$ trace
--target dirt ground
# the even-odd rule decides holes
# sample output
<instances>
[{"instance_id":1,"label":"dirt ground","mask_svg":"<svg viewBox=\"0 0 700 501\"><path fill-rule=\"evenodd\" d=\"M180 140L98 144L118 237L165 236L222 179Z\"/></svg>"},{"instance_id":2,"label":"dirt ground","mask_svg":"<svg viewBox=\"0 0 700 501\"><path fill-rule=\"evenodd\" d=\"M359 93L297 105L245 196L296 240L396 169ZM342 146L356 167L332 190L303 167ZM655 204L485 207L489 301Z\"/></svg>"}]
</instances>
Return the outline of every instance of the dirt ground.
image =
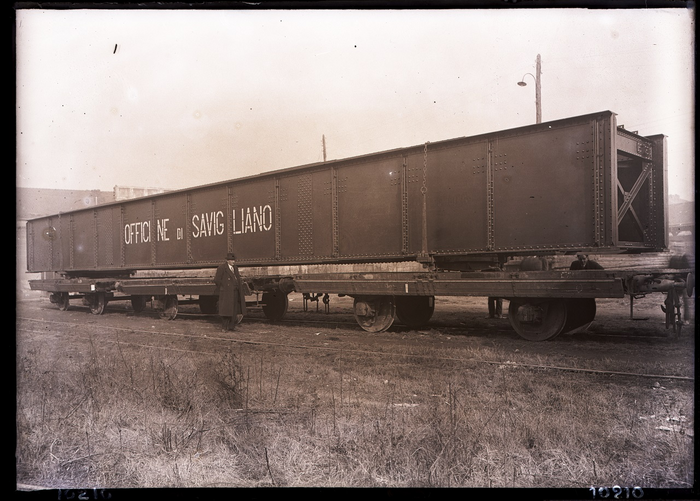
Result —
<instances>
[{"instance_id":1,"label":"dirt ground","mask_svg":"<svg viewBox=\"0 0 700 501\"><path fill-rule=\"evenodd\" d=\"M422 329L412 330L397 322L386 332L375 334L366 333L356 324L352 312L352 297L331 297L328 314L324 310L323 303L308 302L306 312L301 294L291 294L285 321L279 324L272 324L266 320L260 307L252 306L243 322L235 332L235 338L258 342L305 344L325 343L330 336L334 344L391 351L393 343L438 346L442 349L491 344L540 355L552 354L565 359L613 357L615 352L624 353L626 363L643 366L652 362L655 367L663 367L666 362L676 364L682 360L692 365L694 349L695 321L690 317L678 337L665 326L665 316L661 309L664 294L651 294L634 302L634 313L630 319L630 299L598 299L596 319L585 333L563 334L553 340L542 342L525 341L516 334L507 318L508 301L504 301L502 319L488 319L486 297L436 297L435 312L429 324ZM209 337L222 335L218 316L200 314L197 304L181 305L175 320L163 320L150 307L136 315L127 301L109 303L103 315L93 315L77 300L73 300L67 311L61 311L45 297L34 297L17 301L18 342L38 342L55 350L76 352L75 347L66 346L64 335L76 331L76 324L97 334L105 328L123 329L123 339L147 343L154 342L145 332L167 332ZM694 312L694 298L689 298L687 312Z\"/></svg>"}]
</instances>

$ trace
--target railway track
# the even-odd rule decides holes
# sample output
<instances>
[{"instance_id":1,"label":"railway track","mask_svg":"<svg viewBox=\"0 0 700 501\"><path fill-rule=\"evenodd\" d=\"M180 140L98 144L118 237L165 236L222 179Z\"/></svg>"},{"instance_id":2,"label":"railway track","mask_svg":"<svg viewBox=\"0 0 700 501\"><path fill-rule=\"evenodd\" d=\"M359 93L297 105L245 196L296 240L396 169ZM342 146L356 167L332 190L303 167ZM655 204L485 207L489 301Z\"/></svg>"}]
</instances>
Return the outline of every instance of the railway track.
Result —
<instances>
[{"instance_id":1,"label":"railway track","mask_svg":"<svg viewBox=\"0 0 700 501\"><path fill-rule=\"evenodd\" d=\"M487 327L470 327L467 322L461 322L457 325L439 321L434 321L419 330L397 324L386 335L402 335L428 332L446 336L471 337L487 337L497 335L505 342L509 340L520 341L519 337L513 332L507 320L503 319L499 324L492 324ZM365 332L351 318L331 318L317 319L295 318L285 318L271 324L269 320L263 317L246 316L245 324L264 325L272 325L288 327L310 327L314 329L345 329L356 332L361 335L372 335ZM582 332L575 334L577 341L597 341L601 342L643 344L655 341L667 340L671 337L665 334L655 335L621 332ZM193 320L199 319L203 320L210 319L212 323L218 326L218 320L215 316L198 313L184 313L177 316ZM554 343L572 339L574 335L570 336L562 335ZM155 313L146 317L161 322L159 316ZM142 331L150 334L158 331ZM144 313L140 313L140 317L144 318Z\"/></svg>"},{"instance_id":2,"label":"railway track","mask_svg":"<svg viewBox=\"0 0 700 501\"><path fill-rule=\"evenodd\" d=\"M453 336L489 336L496 333L505 339L520 340L519 336L514 332L507 318L486 323L470 318L459 320L446 320L436 315L428 324L419 329L411 328L396 322L389 333L433 332ZM556 338L555 343L574 337L579 341L637 342L642 343L657 340L671 340L678 339L672 330L649 327L655 322L653 318L636 318L634 324L623 330L607 327L604 321L598 323L595 329L591 329L567 336L563 335ZM274 322L274 325L297 327L308 327L330 329L342 328L369 335L358 324L351 311L327 313L310 309L307 311L292 310L283 318ZM178 312L178 318L193 320L206 320L218 324L218 316L199 312L198 306L191 306ZM260 306L249 307L249 312L244 321L248 324L271 324L270 320L265 317ZM138 318L151 318L155 321L162 322L158 312L148 309L138 313ZM134 316L134 311L116 306L109 305L105 311L112 313L118 313ZM71 306L71 310L90 312L89 307L76 304ZM684 336L689 336L693 332L692 325L684 330Z\"/></svg>"},{"instance_id":3,"label":"railway track","mask_svg":"<svg viewBox=\"0 0 700 501\"><path fill-rule=\"evenodd\" d=\"M248 317L244 326L236 331L224 333L219 331L216 316L185 312L182 316L212 320L211 322L183 325L174 328L173 323L159 322L158 314L148 315L141 314L136 318L155 322L150 329L143 327L143 322L132 327L111 325L106 316L88 322L34 318L30 316L17 316L18 334L41 335L51 332L67 338L68 343L86 342L94 345L128 347L139 349L164 350L183 353L215 355L234 345L271 348L288 352L319 352L397 360L403 358L410 364L420 360L421 366L454 363L470 365L490 365L539 371L553 371L663 379L693 382L694 377L675 374L653 373L581 367L578 360L573 366L522 361L476 359L468 356L463 357L445 355L442 346L436 345L435 338L449 340L454 338L494 334L483 330L465 334L465 326L451 326L437 322L422 332L399 328L394 332L373 336L373 348L359 349L355 347L367 334L349 319L330 320L288 319L273 324L263 318ZM587 334L588 339L608 339L635 345L641 340L666 339L660 336L640 338L628 335L607 335ZM524 346L504 323L497 342L504 347ZM310 340L309 333L318 329L341 329L345 334L338 336L316 333ZM281 339L273 335L289 328L299 329L300 335L295 332ZM425 347L436 347L433 353L425 354ZM409 332L418 334L407 338ZM500 335L510 333L510 338ZM570 343L562 343L563 348ZM585 364L585 358L579 361Z\"/></svg>"}]
</instances>

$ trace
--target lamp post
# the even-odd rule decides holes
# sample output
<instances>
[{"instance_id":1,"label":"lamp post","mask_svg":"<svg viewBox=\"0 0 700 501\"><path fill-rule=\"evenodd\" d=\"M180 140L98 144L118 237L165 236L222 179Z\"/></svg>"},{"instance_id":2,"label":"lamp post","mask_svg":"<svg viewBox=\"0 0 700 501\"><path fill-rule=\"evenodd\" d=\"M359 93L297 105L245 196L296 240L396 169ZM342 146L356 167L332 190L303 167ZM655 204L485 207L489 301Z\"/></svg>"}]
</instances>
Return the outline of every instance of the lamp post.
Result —
<instances>
[{"instance_id":1,"label":"lamp post","mask_svg":"<svg viewBox=\"0 0 700 501\"><path fill-rule=\"evenodd\" d=\"M541 123L542 116L541 113L541 86L540 82L541 72L541 58L538 53L536 60L536 75L532 75L531 73L526 73L518 84L518 85L523 87L527 85L524 79L527 74L533 77L535 81L536 109L536 123Z\"/></svg>"}]
</instances>

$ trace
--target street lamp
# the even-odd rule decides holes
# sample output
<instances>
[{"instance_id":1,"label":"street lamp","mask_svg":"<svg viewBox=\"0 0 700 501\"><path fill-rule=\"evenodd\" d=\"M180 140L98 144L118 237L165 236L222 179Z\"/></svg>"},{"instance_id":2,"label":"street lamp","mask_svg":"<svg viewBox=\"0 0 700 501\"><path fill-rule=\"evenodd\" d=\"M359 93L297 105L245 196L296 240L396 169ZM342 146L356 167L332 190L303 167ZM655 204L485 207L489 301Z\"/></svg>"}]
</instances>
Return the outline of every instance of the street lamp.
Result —
<instances>
[{"instance_id":1,"label":"street lamp","mask_svg":"<svg viewBox=\"0 0 700 501\"><path fill-rule=\"evenodd\" d=\"M527 84L524 80L525 76L529 75L532 76L535 81L536 97L536 123L541 123L541 87L540 83L541 69L541 58L538 53L536 60L536 76L529 73L524 74L522 79L517 84L522 87L526 86Z\"/></svg>"}]
</instances>

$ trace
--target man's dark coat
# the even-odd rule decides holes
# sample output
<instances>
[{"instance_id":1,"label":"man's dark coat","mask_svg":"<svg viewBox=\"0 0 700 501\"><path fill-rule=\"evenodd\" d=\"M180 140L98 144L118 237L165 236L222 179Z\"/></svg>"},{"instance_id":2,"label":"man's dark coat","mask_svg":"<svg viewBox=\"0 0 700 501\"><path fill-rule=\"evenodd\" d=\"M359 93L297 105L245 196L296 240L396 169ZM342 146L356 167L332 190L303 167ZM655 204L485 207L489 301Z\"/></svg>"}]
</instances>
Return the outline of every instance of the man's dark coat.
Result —
<instances>
[{"instance_id":1,"label":"man's dark coat","mask_svg":"<svg viewBox=\"0 0 700 501\"><path fill-rule=\"evenodd\" d=\"M219 292L218 310L220 316L236 317L237 315L246 313L245 294L243 293L244 287L243 281L239 273L238 269L234 264L234 272L230 269L228 263L225 262L217 268L214 280Z\"/></svg>"},{"instance_id":2,"label":"man's dark coat","mask_svg":"<svg viewBox=\"0 0 700 501\"><path fill-rule=\"evenodd\" d=\"M588 260L584 266L580 261L573 261L570 267L570 270L595 270L593 269L601 270L605 268L595 261Z\"/></svg>"}]
</instances>

